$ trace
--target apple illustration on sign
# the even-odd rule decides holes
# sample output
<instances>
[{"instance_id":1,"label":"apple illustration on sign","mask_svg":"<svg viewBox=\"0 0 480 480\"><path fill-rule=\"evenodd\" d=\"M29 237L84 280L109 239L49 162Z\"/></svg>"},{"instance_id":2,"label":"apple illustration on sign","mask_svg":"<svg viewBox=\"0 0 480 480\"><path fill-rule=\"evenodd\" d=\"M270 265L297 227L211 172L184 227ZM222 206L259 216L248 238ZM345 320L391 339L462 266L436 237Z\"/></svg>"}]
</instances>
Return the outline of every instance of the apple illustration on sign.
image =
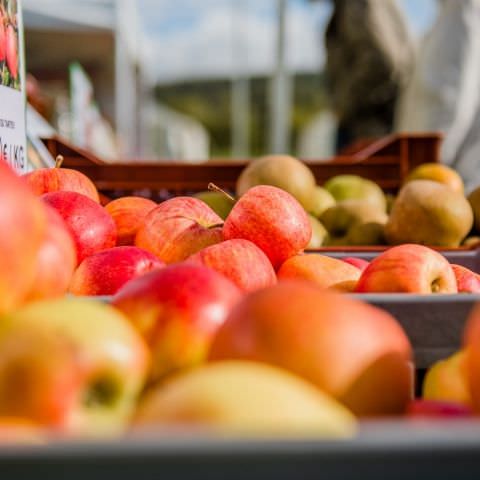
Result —
<instances>
[{"instance_id":1,"label":"apple illustration on sign","mask_svg":"<svg viewBox=\"0 0 480 480\"><path fill-rule=\"evenodd\" d=\"M6 33L3 14L1 8L0 11L0 62L4 62L6 58Z\"/></svg>"},{"instance_id":2,"label":"apple illustration on sign","mask_svg":"<svg viewBox=\"0 0 480 480\"><path fill-rule=\"evenodd\" d=\"M11 77L16 80L18 77L18 38L17 33L12 24L8 24L6 30L6 58L7 66L9 70Z\"/></svg>"}]
</instances>

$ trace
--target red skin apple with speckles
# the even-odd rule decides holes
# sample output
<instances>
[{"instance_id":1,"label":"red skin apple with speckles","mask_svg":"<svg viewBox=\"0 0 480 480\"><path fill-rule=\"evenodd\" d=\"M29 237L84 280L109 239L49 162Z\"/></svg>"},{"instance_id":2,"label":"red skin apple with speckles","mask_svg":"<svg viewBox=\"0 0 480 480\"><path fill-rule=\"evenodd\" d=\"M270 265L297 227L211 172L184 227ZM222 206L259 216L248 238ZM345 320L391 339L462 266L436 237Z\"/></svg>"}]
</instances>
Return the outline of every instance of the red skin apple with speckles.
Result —
<instances>
[{"instance_id":1,"label":"red skin apple with speckles","mask_svg":"<svg viewBox=\"0 0 480 480\"><path fill-rule=\"evenodd\" d=\"M80 296L106 296L114 294L129 281L156 269L162 268L165 264L149 252L133 246L123 246L106 250L87 257L77 268L72 278L69 290L72 294Z\"/></svg>"},{"instance_id":2,"label":"red skin apple with speckles","mask_svg":"<svg viewBox=\"0 0 480 480\"><path fill-rule=\"evenodd\" d=\"M38 196L48 193L60 191L72 191L87 196L99 204L99 195L95 186L91 180L79 171L61 168L45 168L32 171L23 175L23 177L33 192Z\"/></svg>"},{"instance_id":3,"label":"red skin apple with speckles","mask_svg":"<svg viewBox=\"0 0 480 480\"><path fill-rule=\"evenodd\" d=\"M362 272L369 266L369 262L363 259L355 257L348 257L346 258L342 258L343 261L357 268Z\"/></svg>"},{"instance_id":4,"label":"red skin apple with speckles","mask_svg":"<svg viewBox=\"0 0 480 480\"><path fill-rule=\"evenodd\" d=\"M458 293L480 293L480 276L467 268L456 264L452 264L451 266L454 272L457 282Z\"/></svg>"},{"instance_id":5,"label":"red skin apple with speckles","mask_svg":"<svg viewBox=\"0 0 480 480\"><path fill-rule=\"evenodd\" d=\"M283 190L270 186L261 185L248 190L235 205L226 220L223 229L223 233L226 240L240 238L248 240L254 243L267 255L275 269L279 268L284 261L306 249L312 234L311 225L308 216L303 208L293 196Z\"/></svg>"},{"instance_id":6,"label":"red skin apple with speckles","mask_svg":"<svg viewBox=\"0 0 480 480\"><path fill-rule=\"evenodd\" d=\"M205 358L213 338L234 305L238 302L242 295L239 289L228 279L219 273L204 266L182 263L149 273L128 283L113 298L112 304L127 316L146 341L153 353L152 370L151 374L154 380L181 368L187 368L202 362Z\"/></svg>"},{"instance_id":7,"label":"red skin apple with speckles","mask_svg":"<svg viewBox=\"0 0 480 480\"><path fill-rule=\"evenodd\" d=\"M442 294L457 293L457 284L455 275L449 262L439 253L425 246L414 244L403 244L387 250L374 259L361 275L356 289L356 293L407 293L426 294L437 293Z\"/></svg>"},{"instance_id":8,"label":"red skin apple with speckles","mask_svg":"<svg viewBox=\"0 0 480 480\"><path fill-rule=\"evenodd\" d=\"M223 242L206 248L186 260L190 263L200 264L213 269L227 277L240 288L243 292L251 292L269 286L274 285L277 281L275 272L269 260L263 252L254 244L248 240L238 239Z\"/></svg>"},{"instance_id":9,"label":"red skin apple with speckles","mask_svg":"<svg viewBox=\"0 0 480 480\"><path fill-rule=\"evenodd\" d=\"M114 247L116 243L116 227L113 220L103 207L89 198L79 193L67 191L59 191L45 194L41 197L45 203L56 209L67 225L76 245L77 253L77 262L79 264L87 257L95 253Z\"/></svg>"},{"instance_id":10,"label":"red skin apple with speckles","mask_svg":"<svg viewBox=\"0 0 480 480\"><path fill-rule=\"evenodd\" d=\"M413 377L412 350L408 339L401 327L387 312L342 294L331 292L304 281L281 281L276 285L245 296L232 311L217 333L210 349L209 359L213 361L230 360L241 360L263 362L285 369L309 381L344 404L355 414L366 416L403 413L413 394Z\"/></svg>"},{"instance_id":11,"label":"red skin apple with speckles","mask_svg":"<svg viewBox=\"0 0 480 480\"><path fill-rule=\"evenodd\" d=\"M140 227L149 213L158 206L151 200L140 197L123 197L112 201L105 206L106 211L111 215L117 226L117 246L134 245L136 235Z\"/></svg>"},{"instance_id":12,"label":"red skin apple with speckles","mask_svg":"<svg viewBox=\"0 0 480 480\"><path fill-rule=\"evenodd\" d=\"M31 286L35 275L37 255L44 238L46 223L46 215L44 206L31 192L24 183L3 160L0 153L0 289L0 315L15 309L22 304Z\"/></svg>"},{"instance_id":13,"label":"red skin apple with speckles","mask_svg":"<svg viewBox=\"0 0 480 480\"><path fill-rule=\"evenodd\" d=\"M64 295L67 291L74 271L77 264L77 255L75 243L71 234L66 224L58 212L50 206L46 205L47 225L43 242L37 255L36 274L30 291L27 297L28 301L53 298Z\"/></svg>"},{"instance_id":14,"label":"red skin apple with speckles","mask_svg":"<svg viewBox=\"0 0 480 480\"><path fill-rule=\"evenodd\" d=\"M168 264L180 262L197 252L206 247L223 241L221 225L223 221L210 207L200 200L192 197L176 197L162 203L148 214L136 235L135 245L149 251Z\"/></svg>"}]
</instances>

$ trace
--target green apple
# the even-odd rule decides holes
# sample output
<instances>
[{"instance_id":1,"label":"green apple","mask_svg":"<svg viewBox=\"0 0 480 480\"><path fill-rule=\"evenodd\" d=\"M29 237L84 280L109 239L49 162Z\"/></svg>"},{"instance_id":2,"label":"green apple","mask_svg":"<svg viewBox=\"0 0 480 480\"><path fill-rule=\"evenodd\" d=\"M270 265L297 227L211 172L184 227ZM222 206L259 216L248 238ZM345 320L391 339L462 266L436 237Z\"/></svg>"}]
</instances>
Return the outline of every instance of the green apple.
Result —
<instances>
[{"instance_id":1,"label":"green apple","mask_svg":"<svg viewBox=\"0 0 480 480\"><path fill-rule=\"evenodd\" d=\"M324 438L340 438L352 436L357 428L354 416L334 399L301 378L278 368L259 363L239 361L223 361L205 365L178 375L148 393L140 404L136 417L136 426L147 427L154 425L168 427L190 427L203 428L222 433L239 435L319 437Z\"/></svg>"},{"instance_id":2,"label":"green apple","mask_svg":"<svg viewBox=\"0 0 480 480\"><path fill-rule=\"evenodd\" d=\"M356 175L340 175L332 178L325 183L324 188L334 197L337 202L348 200L356 200L365 201L375 206L384 213L387 209L387 204L385 196L381 188L374 182Z\"/></svg>"},{"instance_id":3,"label":"green apple","mask_svg":"<svg viewBox=\"0 0 480 480\"><path fill-rule=\"evenodd\" d=\"M230 212L235 203L222 193L213 191L203 191L193 195L197 198L201 200L205 203L220 217L225 220Z\"/></svg>"},{"instance_id":4,"label":"green apple","mask_svg":"<svg viewBox=\"0 0 480 480\"><path fill-rule=\"evenodd\" d=\"M24 418L67 435L101 436L121 433L126 427L147 373L149 355L145 344L125 317L111 306L89 300L61 299L32 303L15 312L0 319L0 417L17 417Z\"/></svg>"}]
</instances>

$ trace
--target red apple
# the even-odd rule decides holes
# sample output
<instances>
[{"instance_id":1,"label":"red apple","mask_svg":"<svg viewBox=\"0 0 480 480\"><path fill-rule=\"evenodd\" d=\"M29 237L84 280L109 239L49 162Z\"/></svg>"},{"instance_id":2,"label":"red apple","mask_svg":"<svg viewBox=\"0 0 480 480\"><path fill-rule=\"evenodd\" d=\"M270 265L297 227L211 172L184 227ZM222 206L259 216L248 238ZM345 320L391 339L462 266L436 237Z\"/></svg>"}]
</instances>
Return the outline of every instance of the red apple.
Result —
<instances>
[{"instance_id":1,"label":"red apple","mask_svg":"<svg viewBox=\"0 0 480 480\"><path fill-rule=\"evenodd\" d=\"M192 197L176 197L161 204L149 213L136 235L135 245L151 252L167 264L179 262L184 260L195 253L208 246L221 242L223 238L221 227L223 221L213 210L200 200Z\"/></svg>"},{"instance_id":2,"label":"red apple","mask_svg":"<svg viewBox=\"0 0 480 480\"><path fill-rule=\"evenodd\" d=\"M458 292L454 271L446 259L439 253L425 246L414 244L405 244L388 249L373 260L363 273L357 285L356 292L361 293L413 293L422 294L441 293L445 294Z\"/></svg>"},{"instance_id":3,"label":"red apple","mask_svg":"<svg viewBox=\"0 0 480 480\"><path fill-rule=\"evenodd\" d=\"M76 247L73 238L64 221L57 211L46 204L47 222L47 227L44 239L37 256L36 274L30 290L27 297L28 301L58 297L61 296L67 292L74 270L77 264L77 258Z\"/></svg>"},{"instance_id":4,"label":"red apple","mask_svg":"<svg viewBox=\"0 0 480 480\"><path fill-rule=\"evenodd\" d=\"M6 61L10 74L12 78L17 79L18 75L18 54L19 56L18 47L18 35L13 25L8 23L6 30Z\"/></svg>"},{"instance_id":5,"label":"red apple","mask_svg":"<svg viewBox=\"0 0 480 480\"><path fill-rule=\"evenodd\" d=\"M465 405L449 402L429 400L413 400L407 407L407 416L415 418L428 419L457 420L463 418L468 418L473 417L473 413L471 409Z\"/></svg>"},{"instance_id":6,"label":"red apple","mask_svg":"<svg viewBox=\"0 0 480 480\"><path fill-rule=\"evenodd\" d=\"M24 183L15 174L5 162L0 159L0 229L1 233L0 238L0 314L13 310L21 304L29 290L35 275L37 256L44 237L46 225L46 215L44 206L30 191Z\"/></svg>"},{"instance_id":7,"label":"red apple","mask_svg":"<svg viewBox=\"0 0 480 480\"><path fill-rule=\"evenodd\" d=\"M412 350L407 336L394 318L384 311L344 295L323 290L310 283L289 281L248 295L233 310L216 335L208 357L213 361L235 359L263 362L283 368L306 379L347 406L354 414L365 416L403 413L413 394L413 377Z\"/></svg>"},{"instance_id":8,"label":"red apple","mask_svg":"<svg viewBox=\"0 0 480 480\"><path fill-rule=\"evenodd\" d=\"M340 291L350 292L354 290L361 273L359 269L340 260L323 255L317 254L309 254L305 255L298 255L290 258L282 264L277 274L279 280L286 280L290 279L305 280L312 282L322 288L328 288Z\"/></svg>"},{"instance_id":9,"label":"red apple","mask_svg":"<svg viewBox=\"0 0 480 480\"><path fill-rule=\"evenodd\" d=\"M269 260L263 252L254 244L246 240L238 239L225 241L220 243L206 248L189 258L188 262L207 266L226 276L244 292L251 292L269 286L276 284L277 280L275 272Z\"/></svg>"},{"instance_id":10,"label":"red apple","mask_svg":"<svg viewBox=\"0 0 480 480\"><path fill-rule=\"evenodd\" d=\"M342 258L343 261L357 268L362 272L369 266L370 262L367 261L363 259L355 257L345 257L347 258Z\"/></svg>"},{"instance_id":11,"label":"red apple","mask_svg":"<svg viewBox=\"0 0 480 480\"><path fill-rule=\"evenodd\" d=\"M310 240L312 233L311 225L307 214L295 198L288 193L275 187L260 185L252 188L245 193L235 205L226 220L223 229L223 233L226 240L241 238L251 241L264 251L276 269L289 258L299 253L306 248Z\"/></svg>"},{"instance_id":12,"label":"red apple","mask_svg":"<svg viewBox=\"0 0 480 480\"><path fill-rule=\"evenodd\" d=\"M118 233L117 242L117 246L129 245L133 245L135 241L135 237L138 230L144 221L146 217L158 204L149 199L138 197L123 197L112 201L105 206L106 211L111 215L116 224Z\"/></svg>"},{"instance_id":13,"label":"red apple","mask_svg":"<svg viewBox=\"0 0 480 480\"><path fill-rule=\"evenodd\" d=\"M77 252L77 260L79 264L87 257L95 253L114 247L116 243L116 226L111 216L107 213L103 207L89 198L79 193L67 191L60 191L45 194L41 197L45 203L56 209L66 223L75 241Z\"/></svg>"},{"instance_id":14,"label":"red apple","mask_svg":"<svg viewBox=\"0 0 480 480\"><path fill-rule=\"evenodd\" d=\"M458 293L480 293L480 276L472 271L462 266L453 264L451 266L455 275L457 283Z\"/></svg>"},{"instance_id":15,"label":"red apple","mask_svg":"<svg viewBox=\"0 0 480 480\"><path fill-rule=\"evenodd\" d=\"M241 292L230 280L213 270L200 265L178 264L150 273L130 282L116 294L112 302L115 307L124 312L142 335L153 351L152 377L157 378L176 370L194 365L204 360L213 337L233 306L241 296Z\"/></svg>"},{"instance_id":16,"label":"red apple","mask_svg":"<svg viewBox=\"0 0 480 480\"><path fill-rule=\"evenodd\" d=\"M21 417L62 434L81 435L109 435L123 432L135 406L137 396L144 385L149 359L147 347L125 317L111 306L83 299L59 299L32 303L2 318L2 327L0 331L0 417Z\"/></svg>"},{"instance_id":17,"label":"red apple","mask_svg":"<svg viewBox=\"0 0 480 480\"><path fill-rule=\"evenodd\" d=\"M130 246L125 246L121 247L117 247L99 252L84 259L75 272L71 281L69 290L71 294L82 296L97 296L101 295L106 296L115 294L121 287L129 281L155 269L161 268L165 265L160 260L151 253L136 247Z\"/></svg>"},{"instance_id":18,"label":"red apple","mask_svg":"<svg viewBox=\"0 0 480 480\"><path fill-rule=\"evenodd\" d=\"M90 198L99 204L99 194L93 182L86 176L80 172L72 169L60 168L45 168L32 171L22 176L24 178L33 192L38 196L48 193L60 191L70 191L82 194Z\"/></svg>"}]
</instances>

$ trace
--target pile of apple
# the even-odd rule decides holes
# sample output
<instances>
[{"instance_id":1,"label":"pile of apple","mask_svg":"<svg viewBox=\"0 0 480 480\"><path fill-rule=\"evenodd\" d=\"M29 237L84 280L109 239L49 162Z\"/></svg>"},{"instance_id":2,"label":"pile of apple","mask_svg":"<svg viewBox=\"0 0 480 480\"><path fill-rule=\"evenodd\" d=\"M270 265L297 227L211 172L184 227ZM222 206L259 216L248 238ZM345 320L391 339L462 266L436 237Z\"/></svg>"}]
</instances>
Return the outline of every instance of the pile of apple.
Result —
<instances>
[{"instance_id":1,"label":"pile of apple","mask_svg":"<svg viewBox=\"0 0 480 480\"><path fill-rule=\"evenodd\" d=\"M367 266L351 258L349 263L324 256L302 254L311 239L311 225L305 210L292 195L276 187L261 185L248 189L235 204L224 221L199 198L177 197L158 205L137 197L119 198L102 207L96 187L81 173L61 168L38 170L19 178L0 161L0 246L0 441L41 441L43 432L63 436L119 435L138 430L183 428L240 434L346 437L355 433L357 418L405 414L412 402L414 380L411 343L393 316L359 300L327 290L358 291L440 292L458 291L455 271L439 253L419 245L398 246L388 250ZM465 349L470 371L468 386L473 409L480 409L479 369L480 345L480 315L472 316ZM110 295L109 303L90 298Z\"/></svg>"},{"instance_id":2,"label":"pile of apple","mask_svg":"<svg viewBox=\"0 0 480 480\"><path fill-rule=\"evenodd\" d=\"M377 245L394 245L410 243L441 247L457 247L462 244L479 243L480 221L480 189L465 198L463 180L454 170L442 164L430 163L421 165L410 173L397 197L386 195L376 183L356 175L341 175L331 178L322 186L316 185L315 177L307 165L290 156L268 156L253 160L238 178L236 190L238 199L252 187L258 185L270 185L283 189L295 197L308 213L313 233L308 248ZM197 197L207 202L225 219L233 203L216 192L201 192ZM472 229L475 212L475 230Z\"/></svg>"}]
</instances>

